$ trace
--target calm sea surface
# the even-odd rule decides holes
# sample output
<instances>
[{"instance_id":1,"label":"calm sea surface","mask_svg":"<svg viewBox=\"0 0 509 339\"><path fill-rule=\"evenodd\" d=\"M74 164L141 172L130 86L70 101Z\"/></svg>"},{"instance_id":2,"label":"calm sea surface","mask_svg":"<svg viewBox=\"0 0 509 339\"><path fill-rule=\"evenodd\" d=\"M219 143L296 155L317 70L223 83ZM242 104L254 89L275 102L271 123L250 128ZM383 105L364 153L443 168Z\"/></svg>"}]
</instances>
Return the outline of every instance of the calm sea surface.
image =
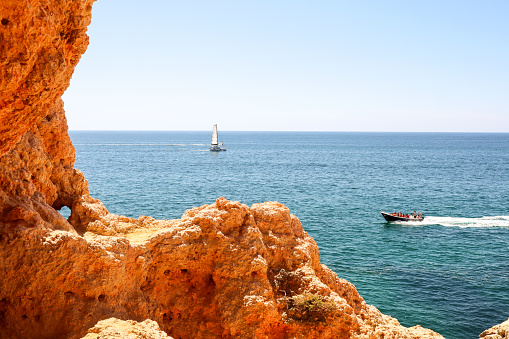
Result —
<instances>
[{"instance_id":1,"label":"calm sea surface","mask_svg":"<svg viewBox=\"0 0 509 339\"><path fill-rule=\"evenodd\" d=\"M89 181L91 195L102 200L110 212L136 218L141 214L163 219L180 218L187 208L213 203L220 196L250 205L257 202L278 201L288 206L319 245L322 262L356 286L362 297L385 313L395 317L405 326L419 325L435 330L449 339L477 338L482 331L509 318L509 134L381 133L224 132L220 136L228 150L217 154L208 151L212 132L84 132L70 131L76 151L76 167L82 170ZM380 211L422 211L426 217L425 222L412 224L385 223Z\"/></svg>"}]
</instances>

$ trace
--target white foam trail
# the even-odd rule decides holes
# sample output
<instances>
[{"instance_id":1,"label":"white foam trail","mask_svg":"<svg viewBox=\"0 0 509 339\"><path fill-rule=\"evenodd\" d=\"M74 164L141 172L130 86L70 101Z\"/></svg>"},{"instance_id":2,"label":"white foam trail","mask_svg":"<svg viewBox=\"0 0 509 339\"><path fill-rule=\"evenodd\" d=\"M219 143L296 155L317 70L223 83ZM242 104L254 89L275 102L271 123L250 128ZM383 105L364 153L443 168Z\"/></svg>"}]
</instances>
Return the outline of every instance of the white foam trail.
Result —
<instances>
[{"instance_id":1,"label":"white foam trail","mask_svg":"<svg viewBox=\"0 0 509 339\"><path fill-rule=\"evenodd\" d=\"M459 227L463 228L474 227L482 228L493 227L509 227L509 216L486 216L478 218L450 217L425 216L424 220L420 222L419 221L401 222L394 222L403 225L419 226L430 225L439 225L447 227Z\"/></svg>"}]
</instances>

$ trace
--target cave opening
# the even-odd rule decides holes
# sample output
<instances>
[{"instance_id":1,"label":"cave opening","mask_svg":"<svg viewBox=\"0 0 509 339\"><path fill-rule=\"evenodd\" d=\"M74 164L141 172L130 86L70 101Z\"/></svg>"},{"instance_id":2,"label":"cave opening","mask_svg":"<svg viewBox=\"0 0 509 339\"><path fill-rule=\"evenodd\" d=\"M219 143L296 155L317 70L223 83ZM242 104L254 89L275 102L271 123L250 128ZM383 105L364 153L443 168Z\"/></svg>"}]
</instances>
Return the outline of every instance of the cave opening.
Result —
<instances>
[{"instance_id":1,"label":"cave opening","mask_svg":"<svg viewBox=\"0 0 509 339\"><path fill-rule=\"evenodd\" d=\"M71 212L70 208L66 206L62 206L59 210L60 214L65 218L68 219L70 217L71 213Z\"/></svg>"}]
</instances>

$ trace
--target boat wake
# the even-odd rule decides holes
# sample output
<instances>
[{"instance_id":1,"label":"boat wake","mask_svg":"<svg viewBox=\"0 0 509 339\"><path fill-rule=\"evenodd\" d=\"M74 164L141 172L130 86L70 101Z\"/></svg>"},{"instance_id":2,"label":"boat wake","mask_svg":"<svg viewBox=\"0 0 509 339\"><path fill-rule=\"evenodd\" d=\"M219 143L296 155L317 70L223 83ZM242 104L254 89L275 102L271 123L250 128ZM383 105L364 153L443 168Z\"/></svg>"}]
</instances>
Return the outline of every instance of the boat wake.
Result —
<instances>
[{"instance_id":1,"label":"boat wake","mask_svg":"<svg viewBox=\"0 0 509 339\"><path fill-rule=\"evenodd\" d=\"M475 227L479 228L498 227L505 227L509 228L509 216L486 216L478 218L450 217L426 216L424 220L420 222L417 221L413 222L412 221L406 222L395 222L393 223L404 225L418 226L431 225L439 225L447 227L457 227L466 228Z\"/></svg>"}]
</instances>

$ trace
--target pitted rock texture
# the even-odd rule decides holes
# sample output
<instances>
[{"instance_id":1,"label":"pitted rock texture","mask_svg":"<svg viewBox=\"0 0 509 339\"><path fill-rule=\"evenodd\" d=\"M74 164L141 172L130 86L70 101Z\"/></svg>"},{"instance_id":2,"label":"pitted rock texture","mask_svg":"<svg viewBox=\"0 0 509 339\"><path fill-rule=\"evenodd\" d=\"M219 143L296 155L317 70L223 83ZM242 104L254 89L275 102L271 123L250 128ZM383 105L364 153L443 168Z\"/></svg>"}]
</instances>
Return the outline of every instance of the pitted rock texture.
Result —
<instances>
[{"instance_id":1,"label":"pitted rock texture","mask_svg":"<svg viewBox=\"0 0 509 339\"><path fill-rule=\"evenodd\" d=\"M163 339L172 339L165 332L161 331L157 323L148 319L142 322L137 322L130 320L125 321L114 318L104 320L100 321L92 328L88 330L88 334L82 338L85 339Z\"/></svg>"},{"instance_id":2,"label":"pitted rock texture","mask_svg":"<svg viewBox=\"0 0 509 339\"><path fill-rule=\"evenodd\" d=\"M108 214L91 223L83 236L69 231L44 228L18 228L1 234L0 247L2 254L0 265L5 273L0 283L0 327L5 337L38 335L42 337L80 337L99 320L112 317L140 321L147 319L155 320L164 332L177 338L442 338L438 334L420 327L404 328L393 318L383 315L375 308L366 304L352 284L339 278L321 263L316 243L303 229L299 220L283 205L273 202L248 206L221 198L213 204L191 209L178 220L158 220L148 217L134 219ZM311 295L316 304L301 303Z\"/></svg>"},{"instance_id":3,"label":"pitted rock texture","mask_svg":"<svg viewBox=\"0 0 509 339\"><path fill-rule=\"evenodd\" d=\"M47 1L41 0L19 1L5 0L0 2L0 223L17 227L39 227L71 231L81 230L82 224L91 216L108 213L102 204L89 196L87 182L79 170L74 169L75 153L70 139L61 96L68 85L75 66L88 45L87 28L91 18L92 0L62 1ZM64 206L73 210L72 225L55 211Z\"/></svg>"},{"instance_id":4,"label":"pitted rock texture","mask_svg":"<svg viewBox=\"0 0 509 339\"><path fill-rule=\"evenodd\" d=\"M508 320L500 324L496 325L489 329L483 332L479 335L479 338L488 339L504 339L509 338L509 318Z\"/></svg>"},{"instance_id":5,"label":"pitted rock texture","mask_svg":"<svg viewBox=\"0 0 509 339\"><path fill-rule=\"evenodd\" d=\"M91 19L92 0L59 1L53 0L1 0L0 5L0 156L11 150L34 125L49 113L67 88L75 67L88 45L88 38L86 31Z\"/></svg>"}]
</instances>

